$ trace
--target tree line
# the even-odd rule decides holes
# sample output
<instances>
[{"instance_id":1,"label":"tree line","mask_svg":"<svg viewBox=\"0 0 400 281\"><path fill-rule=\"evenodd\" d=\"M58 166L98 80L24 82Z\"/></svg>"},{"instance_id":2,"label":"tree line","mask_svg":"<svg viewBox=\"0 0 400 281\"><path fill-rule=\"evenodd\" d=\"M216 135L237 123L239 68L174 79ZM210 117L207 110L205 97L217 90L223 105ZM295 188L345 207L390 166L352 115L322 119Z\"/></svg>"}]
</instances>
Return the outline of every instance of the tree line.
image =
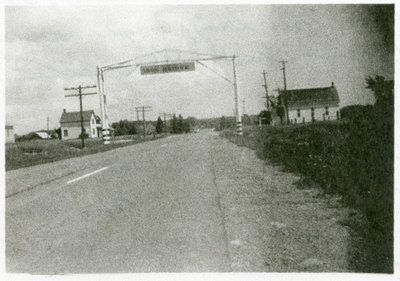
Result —
<instances>
[{"instance_id":1,"label":"tree line","mask_svg":"<svg viewBox=\"0 0 400 281\"><path fill-rule=\"evenodd\" d=\"M173 113L172 119L165 122L159 116L157 121L146 121L146 133L151 134L161 134L166 132L172 134L176 134L189 133L192 129L198 125L197 119L193 117L183 118L181 114L177 115ZM143 121L129 121L125 119L118 122L112 123L112 127L114 131L115 136L130 135L134 135L143 132Z\"/></svg>"}]
</instances>

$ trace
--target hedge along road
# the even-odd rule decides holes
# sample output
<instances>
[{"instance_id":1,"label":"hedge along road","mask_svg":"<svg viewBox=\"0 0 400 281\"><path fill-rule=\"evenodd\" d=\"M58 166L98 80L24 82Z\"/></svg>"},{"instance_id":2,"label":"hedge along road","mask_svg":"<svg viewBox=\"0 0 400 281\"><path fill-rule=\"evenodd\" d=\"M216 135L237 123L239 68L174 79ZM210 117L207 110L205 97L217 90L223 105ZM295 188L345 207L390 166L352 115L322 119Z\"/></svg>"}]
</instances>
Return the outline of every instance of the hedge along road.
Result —
<instances>
[{"instance_id":1,"label":"hedge along road","mask_svg":"<svg viewBox=\"0 0 400 281\"><path fill-rule=\"evenodd\" d=\"M198 134L182 135L121 148L107 152L6 172L6 271L11 272L24 272L46 274L68 273L167 272L284 271L346 271L346 253L347 229L336 222L346 214L346 210L341 208L327 208L328 201L315 195L313 190L296 190L292 184L296 178L258 160L252 151L232 144L210 131L202 131Z\"/></svg>"}]
</instances>

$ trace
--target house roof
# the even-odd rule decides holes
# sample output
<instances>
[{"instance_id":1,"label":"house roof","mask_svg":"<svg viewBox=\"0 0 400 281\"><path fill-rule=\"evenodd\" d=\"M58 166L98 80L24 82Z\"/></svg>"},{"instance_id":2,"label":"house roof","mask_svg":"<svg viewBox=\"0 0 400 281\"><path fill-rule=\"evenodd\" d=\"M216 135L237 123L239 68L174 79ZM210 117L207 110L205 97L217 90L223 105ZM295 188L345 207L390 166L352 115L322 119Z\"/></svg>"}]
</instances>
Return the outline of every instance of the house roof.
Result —
<instances>
[{"instance_id":1,"label":"house roof","mask_svg":"<svg viewBox=\"0 0 400 281\"><path fill-rule=\"evenodd\" d=\"M61 123L80 122L81 120L80 113L79 111L75 112L65 112L65 110L62 114L60 121L60 123ZM94 112L93 110L89 110L87 111L83 111L83 117L84 121L89 121L93 113L94 116Z\"/></svg>"},{"instance_id":2,"label":"house roof","mask_svg":"<svg viewBox=\"0 0 400 281\"><path fill-rule=\"evenodd\" d=\"M38 131L34 133L36 134L43 139L47 139L51 137L50 136L47 132L40 131Z\"/></svg>"},{"instance_id":3,"label":"house roof","mask_svg":"<svg viewBox=\"0 0 400 281\"><path fill-rule=\"evenodd\" d=\"M333 85L330 87L319 88L297 89L287 90L286 92L287 100L287 104L288 108L310 107L323 106L339 106L339 97L336 89Z\"/></svg>"}]
</instances>

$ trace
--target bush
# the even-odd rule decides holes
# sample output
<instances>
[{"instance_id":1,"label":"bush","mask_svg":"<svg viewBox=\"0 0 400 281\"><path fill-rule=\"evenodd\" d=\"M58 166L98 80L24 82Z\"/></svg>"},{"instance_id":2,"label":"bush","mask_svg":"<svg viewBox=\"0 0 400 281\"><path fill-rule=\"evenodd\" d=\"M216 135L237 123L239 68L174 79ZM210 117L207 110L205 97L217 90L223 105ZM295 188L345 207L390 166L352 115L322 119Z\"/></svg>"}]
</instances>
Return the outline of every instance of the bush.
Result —
<instances>
[{"instance_id":1,"label":"bush","mask_svg":"<svg viewBox=\"0 0 400 281\"><path fill-rule=\"evenodd\" d=\"M357 119L353 122L319 122L282 127L255 129L249 134L244 133L244 139L243 143L257 150L257 154L262 158L283 166L286 170L301 174L307 182L315 182L327 193L337 194L341 195L345 204L350 207L357 209L365 217L365 222L356 221L352 222L353 237L359 237L363 239L353 239L350 265L354 271L369 272L393 272L393 221L394 155L393 114L386 108L384 112L376 107L361 119ZM222 134L235 141L234 134Z\"/></svg>"},{"instance_id":2,"label":"bush","mask_svg":"<svg viewBox=\"0 0 400 281\"><path fill-rule=\"evenodd\" d=\"M349 106L343 107L340 111L341 120L342 119L346 119L351 121L364 120L368 118L371 114L372 109L373 109L372 105L351 105Z\"/></svg>"},{"instance_id":3,"label":"bush","mask_svg":"<svg viewBox=\"0 0 400 281\"><path fill-rule=\"evenodd\" d=\"M89 137L88 133L85 132L81 133L80 133L79 137L77 138L82 139L82 137L85 139L89 138Z\"/></svg>"},{"instance_id":4,"label":"bush","mask_svg":"<svg viewBox=\"0 0 400 281\"><path fill-rule=\"evenodd\" d=\"M270 124L272 120L272 116L271 111L269 111L263 110L263 112L262 110L258 116L260 119L261 117L261 122L262 124L266 124L268 125Z\"/></svg>"},{"instance_id":5,"label":"bush","mask_svg":"<svg viewBox=\"0 0 400 281\"><path fill-rule=\"evenodd\" d=\"M233 117L228 117L222 116L219 120L219 124L217 128L215 129L218 131L222 131L222 130L235 128L235 118Z\"/></svg>"},{"instance_id":6,"label":"bush","mask_svg":"<svg viewBox=\"0 0 400 281\"><path fill-rule=\"evenodd\" d=\"M119 120L121 121L112 124L112 128L116 129L115 130L115 136L132 135L136 134L137 132L137 130L135 125L133 121L123 120Z\"/></svg>"}]
</instances>

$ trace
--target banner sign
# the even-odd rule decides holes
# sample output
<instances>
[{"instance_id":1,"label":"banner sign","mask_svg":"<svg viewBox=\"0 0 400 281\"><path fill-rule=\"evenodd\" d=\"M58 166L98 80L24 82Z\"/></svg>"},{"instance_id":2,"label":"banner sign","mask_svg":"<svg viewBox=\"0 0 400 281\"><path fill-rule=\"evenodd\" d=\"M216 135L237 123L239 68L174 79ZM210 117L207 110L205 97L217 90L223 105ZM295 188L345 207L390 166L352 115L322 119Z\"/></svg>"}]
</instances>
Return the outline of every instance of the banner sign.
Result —
<instances>
[{"instance_id":1,"label":"banner sign","mask_svg":"<svg viewBox=\"0 0 400 281\"><path fill-rule=\"evenodd\" d=\"M162 64L144 65L140 66L141 74L142 75L158 74L174 72L181 72L194 71L195 69L195 64L194 62L190 62L188 63L182 63L166 64Z\"/></svg>"}]
</instances>

